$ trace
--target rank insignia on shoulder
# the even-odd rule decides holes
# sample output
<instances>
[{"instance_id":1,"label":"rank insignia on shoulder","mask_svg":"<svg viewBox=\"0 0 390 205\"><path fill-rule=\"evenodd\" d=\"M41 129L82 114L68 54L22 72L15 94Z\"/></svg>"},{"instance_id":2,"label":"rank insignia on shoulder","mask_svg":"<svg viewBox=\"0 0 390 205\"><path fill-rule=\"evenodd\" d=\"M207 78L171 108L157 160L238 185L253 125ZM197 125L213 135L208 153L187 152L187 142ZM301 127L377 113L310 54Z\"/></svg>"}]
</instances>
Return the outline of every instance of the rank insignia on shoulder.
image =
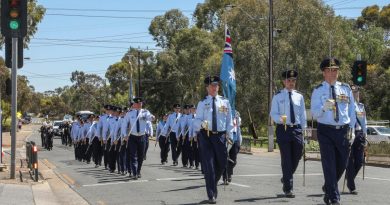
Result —
<instances>
[{"instance_id":1,"label":"rank insignia on shoulder","mask_svg":"<svg viewBox=\"0 0 390 205\"><path fill-rule=\"evenodd\" d=\"M281 90L280 90L276 92L275 95L279 94L283 91Z\"/></svg>"}]
</instances>

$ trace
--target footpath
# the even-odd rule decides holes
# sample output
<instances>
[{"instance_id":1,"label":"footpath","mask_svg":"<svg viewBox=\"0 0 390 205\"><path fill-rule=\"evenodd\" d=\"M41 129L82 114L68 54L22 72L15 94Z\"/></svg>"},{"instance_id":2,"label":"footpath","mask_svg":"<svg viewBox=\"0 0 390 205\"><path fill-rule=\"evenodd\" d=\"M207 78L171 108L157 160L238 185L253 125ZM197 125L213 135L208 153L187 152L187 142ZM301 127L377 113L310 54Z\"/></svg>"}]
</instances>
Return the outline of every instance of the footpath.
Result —
<instances>
[{"instance_id":1,"label":"footpath","mask_svg":"<svg viewBox=\"0 0 390 205\"><path fill-rule=\"evenodd\" d=\"M55 167L39 159L38 167L39 171L39 178L37 183L30 176L28 169L24 160L26 157L26 147L25 149L26 140L33 134L38 134L39 125L23 125L22 129L17 132L16 137L16 148L15 179L10 179L10 173L11 165L10 161L11 147L11 138L9 132L3 132L3 152L4 150L3 163L7 166L4 170L0 172L0 204L5 205L51 205L64 204L79 205L90 204L86 201L57 175L54 169ZM39 145L41 142L35 142ZM40 146L37 147L41 150Z\"/></svg>"}]
</instances>

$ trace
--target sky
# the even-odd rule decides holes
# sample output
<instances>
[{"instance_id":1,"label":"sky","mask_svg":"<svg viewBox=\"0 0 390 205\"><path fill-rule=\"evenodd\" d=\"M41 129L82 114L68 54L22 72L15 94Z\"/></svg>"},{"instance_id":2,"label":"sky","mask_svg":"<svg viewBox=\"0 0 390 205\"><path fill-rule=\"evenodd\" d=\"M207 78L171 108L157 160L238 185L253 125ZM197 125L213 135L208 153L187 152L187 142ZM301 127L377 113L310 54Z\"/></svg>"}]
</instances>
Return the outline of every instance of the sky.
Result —
<instances>
[{"instance_id":1,"label":"sky","mask_svg":"<svg viewBox=\"0 0 390 205\"><path fill-rule=\"evenodd\" d=\"M148 32L148 28L152 19L158 15L162 15L167 11L175 8L179 9L192 20L191 15L199 2L203 4L204 0L87 0L68 0L64 1L54 0L38 0L38 4L44 6L47 10L42 22L38 24L38 30L29 44L29 49L25 49L24 56L30 59L24 61L24 67L18 70L18 74L26 76L36 91L42 92L71 84L70 77L71 72L77 70L96 74L103 77L108 67L112 64L119 62L124 53L131 47L143 49L156 49L155 44ZM364 7L376 4L381 7L388 4L390 0L324 0L325 3L331 5L335 10L336 14L350 18L357 18Z\"/></svg>"}]
</instances>

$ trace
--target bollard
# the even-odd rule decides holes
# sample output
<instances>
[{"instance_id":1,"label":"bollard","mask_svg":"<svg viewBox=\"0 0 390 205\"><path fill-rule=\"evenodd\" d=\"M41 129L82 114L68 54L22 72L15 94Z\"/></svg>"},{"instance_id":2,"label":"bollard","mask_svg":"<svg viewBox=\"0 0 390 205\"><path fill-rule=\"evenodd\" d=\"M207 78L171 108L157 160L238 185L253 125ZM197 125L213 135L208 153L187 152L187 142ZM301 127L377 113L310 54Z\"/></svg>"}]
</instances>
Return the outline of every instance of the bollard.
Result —
<instances>
[{"instance_id":1,"label":"bollard","mask_svg":"<svg viewBox=\"0 0 390 205\"><path fill-rule=\"evenodd\" d=\"M31 141L32 147L32 155L31 159L32 157L32 162L31 164L33 168L33 172L35 179L34 179L37 183L38 179L38 149L36 145L35 146L35 142Z\"/></svg>"}]
</instances>

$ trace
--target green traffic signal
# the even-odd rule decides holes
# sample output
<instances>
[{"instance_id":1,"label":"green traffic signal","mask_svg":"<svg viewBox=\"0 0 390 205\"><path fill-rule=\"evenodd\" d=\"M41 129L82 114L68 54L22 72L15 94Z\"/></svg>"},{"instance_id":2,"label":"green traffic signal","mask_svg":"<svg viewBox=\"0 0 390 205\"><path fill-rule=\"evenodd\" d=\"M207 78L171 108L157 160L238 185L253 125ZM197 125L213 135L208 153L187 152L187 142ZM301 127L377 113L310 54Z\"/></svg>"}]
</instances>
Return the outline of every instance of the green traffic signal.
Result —
<instances>
[{"instance_id":1,"label":"green traffic signal","mask_svg":"<svg viewBox=\"0 0 390 205\"><path fill-rule=\"evenodd\" d=\"M357 77L357 82L362 82L363 81L363 77L362 76L358 76L360 77Z\"/></svg>"},{"instance_id":2,"label":"green traffic signal","mask_svg":"<svg viewBox=\"0 0 390 205\"><path fill-rule=\"evenodd\" d=\"M16 20L11 20L9 24L10 28L14 30L18 29L19 27L19 22Z\"/></svg>"}]
</instances>

